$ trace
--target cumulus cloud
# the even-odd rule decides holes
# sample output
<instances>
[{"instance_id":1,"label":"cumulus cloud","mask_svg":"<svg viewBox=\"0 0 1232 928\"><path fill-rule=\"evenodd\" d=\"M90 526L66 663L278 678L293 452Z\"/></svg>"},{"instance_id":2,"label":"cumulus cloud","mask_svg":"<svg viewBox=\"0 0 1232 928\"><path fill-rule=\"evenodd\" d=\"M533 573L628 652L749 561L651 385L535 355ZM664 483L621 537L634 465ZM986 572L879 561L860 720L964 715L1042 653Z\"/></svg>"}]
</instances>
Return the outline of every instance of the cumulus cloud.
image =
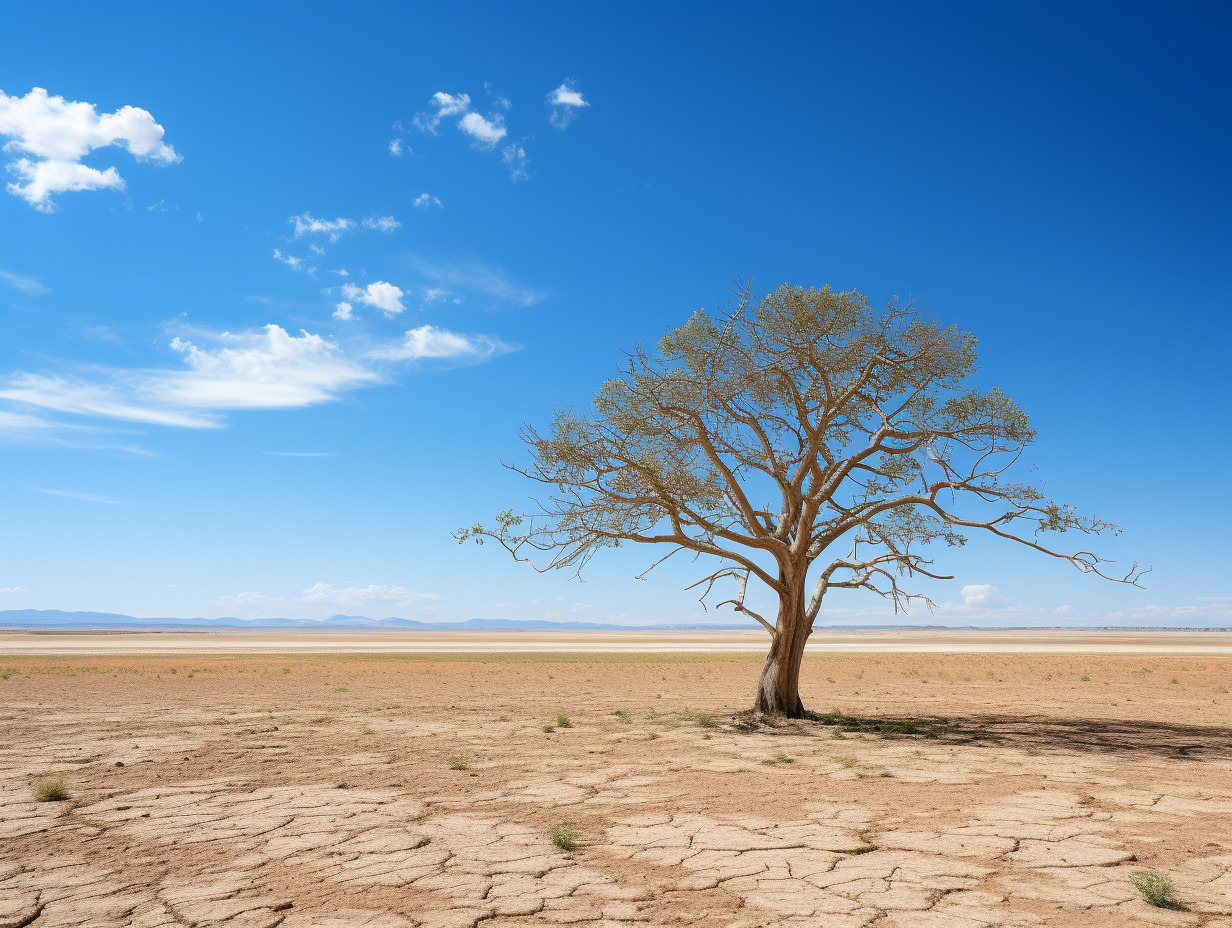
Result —
<instances>
[{"instance_id":1,"label":"cumulus cloud","mask_svg":"<svg viewBox=\"0 0 1232 928\"><path fill-rule=\"evenodd\" d=\"M980 608L995 608L1005 604L1004 598L1000 595L997 587L988 584L964 585L960 591L964 606Z\"/></svg>"},{"instance_id":2,"label":"cumulus cloud","mask_svg":"<svg viewBox=\"0 0 1232 928\"><path fill-rule=\"evenodd\" d=\"M393 232L403 225L392 216L373 216L363 219L363 225L365 228L377 230L388 234Z\"/></svg>"},{"instance_id":3,"label":"cumulus cloud","mask_svg":"<svg viewBox=\"0 0 1232 928\"><path fill-rule=\"evenodd\" d=\"M590 105L576 88L572 79L568 79L548 95L547 99L552 108L549 117L550 123L560 129L564 130L581 109Z\"/></svg>"},{"instance_id":4,"label":"cumulus cloud","mask_svg":"<svg viewBox=\"0 0 1232 928\"><path fill-rule=\"evenodd\" d=\"M413 206L426 210L434 207L441 207L441 200L435 196L429 194L425 192L414 198L412 202Z\"/></svg>"},{"instance_id":5,"label":"cumulus cloud","mask_svg":"<svg viewBox=\"0 0 1232 928\"><path fill-rule=\"evenodd\" d=\"M515 349L508 345L493 337L484 335L467 335L453 332L430 325L424 325L407 331L400 342L374 352L374 356L396 361L410 361L426 359L446 359L474 363L478 363Z\"/></svg>"},{"instance_id":6,"label":"cumulus cloud","mask_svg":"<svg viewBox=\"0 0 1232 928\"><path fill-rule=\"evenodd\" d=\"M9 96L0 90L0 135L10 138L3 150L19 155L7 165L20 180L7 185L8 190L42 212L52 212L56 208L52 196L63 192L98 189L126 189L125 182L114 165L102 170L82 164L82 159L97 149L118 145L140 160L166 165L182 160L172 147L163 141L164 130L147 110L127 105L111 113L97 114L95 105L49 95L45 89L36 87L23 97Z\"/></svg>"},{"instance_id":7,"label":"cumulus cloud","mask_svg":"<svg viewBox=\"0 0 1232 928\"><path fill-rule=\"evenodd\" d=\"M342 606L359 606L375 603L386 603L406 606L429 600L441 599L438 594L419 592L399 585L379 585L336 587L326 583L319 582L303 592L301 601L309 603L329 603Z\"/></svg>"},{"instance_id":8,"label":"cumulus cloud","mask_svg":"<svg viewBox=\"0 0 1232 928\"><path fill-rule=\"evenodd\" d=\"M336 306L335 310L332 315L337 320L348 321L354 318L352 313L353 307L351 303L344 301L340 301Z\"/></svg>"},{"instance_id":9,"label":"cumulus cloud","mask_svg":"<svg viewBox=\"0 0 1232 928\"><path fill-rule=\"evenodd\" d=\"M399 139L395 138L390 141L388 146L388 150L391 155L395 157L399 157L404 153L403 142Z\"/></svg>"},{"instance_id":10,"label":"cumulus cloud","mask_svg":"<svg viewBox=\"0 0 1232 928\"><path fill-rule=\"evenodd\" d=\"M484 148L493 148L508 132L503 124L503 120L498 117L491 119L486 118L479 113L469 112L463 116L458 125L461 130L476 140L475 144Z\"/></svg>"},{"instance_id":11,"label":"cumulus cloud","mask_svg":"<svg viewBox=\"0 0 1232 928\"><path fill-rule=\"evenodd\" d=\"M0 392L0 398L21 404L73 414L168 426L195 428L219 427L220 412L228 410L300 408L332 400L339 392L379 382L379 375L346 356L336 344L306 331L294 336L273 323L261 329L236 333L196 333L193 340L175 337L170 346L183 357L184 369L101 370L94 379L70 378L52 374L16 373Z\"/></svg>"},{"instance_id":12,"label":"cumulus cloud","mask_svg":"<svg viewBox=\"0 0 1232 928\"><path fill-rule=\"evenodd\" d=\"M341 217L331 220L321 220L313 217L306 211L301 215L289 217L287 221L293 226L293 238L297 239L305 235L319 234L328 236L330 242L336 242L342 235L355 231L356 227L355 220Z\"/></svg>"},{"instance_id":13,"label":"cumulus cloud","mask_svg":"<svg viewBox=\"0 0 1232 928\"><path fill-rule=\"evenodd\" d=\"M438 127L443 118L454 115L466 113L470 105L470 97L465 93L454 95L443 92L436 92L430 100L431 105L436 108L434 113L417 113L412 121L414 125L421 130L433 134L437 134Z\"/></svg>"},{"instance_id":14,"label":"cumulus cloud","mask_svg":"<svg viewBox=\"0 0 1232 928\"><path fill-rule=\"evenodd\" d=\"M29 296L38 296L48 292L48 288L32 277L0 269L0 282L21 291Z\"/></svg>"},{"instance_id":15,"label":"cumulus cloud","mask_svg":"<svg viewBox=\"0 0 1232 928\"><path fill-rule=\"evenodd\" d=\"M405 311L405 306L401 299L406 295L404 291L395 285L382 281L377 281L362 288L352 284L343 284L341 290L346 300L360 303L380 310L391 317Z\"/></svg>"}]
</instances>

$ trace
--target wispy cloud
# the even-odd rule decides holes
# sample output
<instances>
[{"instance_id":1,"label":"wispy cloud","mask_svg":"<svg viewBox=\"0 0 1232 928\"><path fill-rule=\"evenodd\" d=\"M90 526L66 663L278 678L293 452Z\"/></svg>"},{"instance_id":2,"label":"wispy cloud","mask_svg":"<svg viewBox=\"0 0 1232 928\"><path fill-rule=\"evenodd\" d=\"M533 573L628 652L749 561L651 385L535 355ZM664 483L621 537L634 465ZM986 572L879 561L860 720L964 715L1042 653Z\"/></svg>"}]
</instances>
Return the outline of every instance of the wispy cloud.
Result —
<instances>
[{"instance_id":1,"label":"wispy cloud","mask_svg":"<svg viewBox=\"0 0 1232 928\"><path fill-rule=\"evenodd\" d=\"M395 138L390 141L388 145L388 150L391 156L398 157L402 156L404 152L404 148L402 140ZM407 150L409 153L409 147Z\"/></svg>"},{"instance_id":2,"label":"wispy cloud","mask_svg":"<svg viewBox=\"0 0 1232 928\"><path fill-rule=\"evenodd\" d=\"M315 266L308 265L299 257L284 254L279 248L274 248L272 255L274 259L288 266L297 271L302 271L306 273L310 276L315 278L317 269Z\"/></svg>"},{"instance_id":3,"label":"wispy cloud","mask_svg":"<svg viewBox=\"0 0 1232 928\"><path fill-rule=\"evenodd\" d=\"M44 89L36 87L23 97L9 96L0 90L0 135L11 138L3 150L20 155L7 165L22 181L7 184L7 190L42 212L53 212L56 207L52 197L63 192L100 189L126 190L125 182L114 166L102 170L82 164L82 159L97 149L118 145L140 160L169 165L183 159L170 145L163 142L164 130L147 110L127 105L111 113L98 114L94 104L52 96Z\"/></svg>"},{"instance_id":4,"label":"wispy cloud","mask_svg":"<svg viewBox=\"0 0 1232 928\"><path fill-rule=\"evenodd\" d=\"M382 377L346 356L338 346L320 336L303 331L297 337L272 324L259 330L237 333L198 333L192 337L204 343L176 337L170 347L182 355L187 369L100 369L90 378L18 372L0 392L0 397L12 402L71 414L185 428L219 427L223 410L300 408L332 400L342 391L378 382Z\"/></svg>"},{"instance_id":5,"label":"wispy cloud","mask_svg":"<svg viewBox=\"0 0 1232 928\"><path fill-rule=\"evenodd\" d=\"M528 179L529 175L529 160L523 145L519 142L505 146L502 150L501 161L506 165L510 172L510 179L516 183Z\"/></svg>"},{"instance_id":6,"label":"wispy cloud","mask_svg":"<svg viewBox=\"0 0 1232 928\"><path fill-rule=\"evenodd\" d=\"M491 336L461 334L429 325L425 325L407 331L401 341L374 351L372 356L397 361L414 361L428 359L444 359L468 363L480 363L501 354L516 350L516 346L509 345Z\"/></svg>"},{"instance_id":7,"label":"wispy cloud","mask_svg":"<svg viewBox=\"0 0 1232 928\"><path fill-rule=\"evenodd\" d=\"M428 209L441 206L441 200L437 197L424 192L413 199L412 205L418 208L424 209Z\"/></svg>"},{"instance_id":8,"label":"wispy cloud","mask_svg":"<svg viewBox=\"0 0 1232 928\"><path fill-rule=\"evenodd\" d=\"M441 599L439 594L418 592L403 586L393 585L379 585L336 587L326 583L318 582L308 589L304 590L300 601L308 603L329 603L342 606L356 606L375 603L385 603L405 606L428 600Z\"/></svg>"},{"instance_id":9,"label":"wispy cloud","mask_svg":"<svg viewBox=\"0 0 1232 928\"><path fill-rule=\"evenodd\" d=\"M333 220L321 220L313 217L307 212L300 215L289 217L287 221L293 226L293 239L297 239L305 235L326 235L332 243L336 241L343 235L355 231L356 227L356 220L340 217Z\"/></svg>"},{"instance_id":10,"label":"wispy cloud","mask_svg":"<svg viewBox=\"0 0 1232 928\"><path fill-rule=\"evenodd\" d=\"M112 505L122 505L120 501L90 493L84 493L58 489L32 488L36 492L56 496L96 503Z\"/></svg>"},{"instance_id":11,"label":"wispy cloud","mask_svg":"<svg viewBox=\"0 0 1232 928\"><path fill-rule=\"evenodd\" d=\"M48 288L32 277L0 269L0 282L17 289L31 296L38 296L48 292Z\"/></svg>"},{"instance_id":12,"label":"wispy cloud","mask_svg":"<svg viewBox=\"0 0 1232 928\"><path fill-rule=\"evenodd\" d=\"M287 457L303 457L307 458L322 457L330 457L337 456L339 452L293 452L271 451L263 451L262 453L267 455Z\"/></svg>"},{"instance_id":13,"label":"wispy cloud","mask_svg":"<svg viewBox=\"0 0 1232 928\"><path fill-rule=\"evenodd\" d=\"M0 594L22 594L30 592L27 589L17 586L7 587L0 588Z\"/></svg>"},{"instance_id":14,"label":"wispy cloud","mask_svg":"<svg viewBox=\"0 0 1232 928\"><path fill-rule=\"evenodd\" d=\"M576 88L575 83L572 79L568 79L548 95L547 99L551 107L549 118L552 125L560 129L565 129L581 109L590 105Z\"/></svg>"},{"instance_id":15,"label":"wispy cloud","mask_svg":"<svg viewBox=\"0 0 1232 928\"><path fill-rule=\"evenodd\" d=\"M362 224L365 228L377 230L388 234L393 232L402 225L394 216L372 216L364 219Z\"/></svg>"},{"instance_id":16,"label":"wispy cloud","mask_svg":"<svg viewBox=\"0 0 1232 928\"><path fill-rule=\"evenodd\" d=\"M411 254L409 260L414 270L422 276L434 281L467 290L477 291L526 307L536 304L545 298L545 293L522 285L512 280L502 271L474 261L458 264L443 262L431 262Z\"/></svg>"}]
</instances>

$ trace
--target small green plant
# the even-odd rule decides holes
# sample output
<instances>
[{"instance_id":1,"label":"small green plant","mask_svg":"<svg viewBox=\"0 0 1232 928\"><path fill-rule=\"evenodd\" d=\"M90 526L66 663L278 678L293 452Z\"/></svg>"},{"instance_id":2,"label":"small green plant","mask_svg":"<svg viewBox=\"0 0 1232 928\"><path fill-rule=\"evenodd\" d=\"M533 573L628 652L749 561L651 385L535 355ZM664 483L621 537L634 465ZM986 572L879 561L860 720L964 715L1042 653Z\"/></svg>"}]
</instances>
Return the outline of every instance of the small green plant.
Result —
<instances>
[{"instance_id":1,"label":"small green plant","mask_svg":"<svg viewBox=\"0 0 1232 928\"><path fill-rule=\"evenodd\" d=\"M543 725L543 731L546 733L551 733L555 731L555 726L549 724Z\"/></svg>"},{"instance_id":2,"label":"small green plant","mask_svg":"<svg viewBox=\"0 0 1232 928\"><path fill-rule=\"evenodd\" d=\"M548 836L554 846L561 850L570 851L576 848L581 835L573 824L567 822L563 822L552 827L548 832Z\"/></svg>"},{"instance_id":3,"label":"small green plant","mask_svg":"<svg viewBox=\"0 0 1232 928\"><path fill-rule=\"evenodd\" d=\"M375 730L368 726L364 726L361 730L361 734L367 735L375 734Z\"/></svg>"},{"instance_id":4,"label":"small green plant","mask_svg":"<svg viewBox=\"0 0 1232 928\"><path fill-rule=\"evenodd\" d=\"M62 777L51 777L40 780L34 787L34 795L36 800L40 802L55 802L64 801L70 798L66 783Z\"/></svg>"},{"instance_id":5,"label":"small green plant","mask_svg":"<svg viewBox=\"0 0 1232 928\"><path fill-rule=\"evenodd\" d=\"M857 758L853 756L845 756L840 758L839 759L839 763L845 768L851 768L855 766L857 762Z\"/></svg>"},{"instance_id":6,"label":"small green plant","mask_svg":"<svg viewBox=\"0 0 1232 928\"><path fill-rule=\"evenodd\" d=\"M844 733L844 729L840 726L835 728L831 737L833 741L834 740L845 740L846 737Z\"/></svg>"},{"instance_id":7,"label":"small green plant","mask_svg":"<svg viewBox=\"0 0 1232 928\"><path fill-rule=\"evenodd\" d=\"M281 673L284 674L290 674L291 672L290 668L284 667L282 668L281 669Z\"/></svg>"},{"instance_id":8,"label":"small green plant","mask_svg":"<svg viewBox=\"0 0 1232 928\"><path fill-rule=\"evenodd\" d=\"M774 759L777 763L788 764L794 763L794 759L782 753L779 753L774 756Z\"/></svg>"},{"instance_id":9,"label":"small green plant","mask_svg":"<svg viewBox=\"0 0 1232 928\"><path fill-rule=\"evenodd\" d=\"M1175 889L1173 883L1167 875L1152 871L1138 871L1130 875L1130 880L1146 902L1155 907L1168 908L1173 907L1177 904L1174 897Z\"/></svg>"},{"instance_id":10,"label":"small green plant","mask_svg":"<svg viewBox=\"0 0 1232 928\"><path fill-rule=\"evenodd\" d=\"M627 724L632 722L632 716L630 712L623 710L618 710L613 713L618 717L620 721Z\"/></svg>"},{"instance_id":11,"label":"small green plant","mask_svg":"<svg viewBox=\"0 0 1232 928\"><path fill-rule=\"evenodd\" d=\"M1214 692L1222 694L1225 694L1229 692L1228 688L1224 686L1220 685L1220 686L1215 687Z\"/></svg>"},{"instance_id":12,"label":"small green plant","mask_svg":"<svg viewBox=\"0 0 1232 928\"><path fill-rule=\"evenodd\" d=\"M836 682L833 677L827 677L826 680L827 682L832 684Z\"/></svg>"},{"instance_id":13,"label":"small green plant","mask_svg":"<svg viewBox=\"0 0 1232 928\"><path fill-rule=\"evenodd\" d=\"M464 759L459 757L454 757L449 759L449 768L452 770L466 770L468 765Z\"/></svg>"},{"instance_id":14,"label":"small green plant","mask_svg":"<svg viewBox=\"0 0 1232 928\"><path fill-rule=\"evenodd\" d=\"M556 726L560 728L571 728L572 724L568 716L562 713L557 715Z\"/></svg>"},{"instance_id":15,"label":"small green plant","mask_svg":"<svg viewBox=\"0 0 1232 928\"><path fill-rule=\"evenodd\" d=\"M1091 677L1087 674L1083 674L1080 676L1080 680L1084 682L1089 682L1090 678Z\"/></svg>"},{"instance_id":16,"label":"small green plant","mask_svg":"<svg viewBox=\"0 0 1232 928\"><path fill-rule=\"evenodd\" d=\"M338 693L342 693L349 692L349 688L345 686L335 688L334 692Z\"/></svg>"},{"instance_id":17,"label":"small green plant","mask_svg":"<svg viewBox=\"0 0 1232 928\"><path fill-rule=\"evenodd\" d=\"M711 716L703 714L698 714L695 718L695 722L698 727L707 728L712 728L716 727L716 723Z\"/></svg>"},{"instance_id":18,"label":"small green plant","mask_svg":"<svg viewBox=\"0 0 1232 928\"><path fill-rule=\"evenodd\" d=\"M1050 681L1052 679L1053 675L1050 673L1044 675L1043 679L1046 681Z\"/></svg>"},{"instance_id":19,"label":"small green plant","mask_svg":"<svg viewBox=\"0 0 1232 928\"><path fill-rule=\"evenodd\" d=\"M1175 677L1170 679L1170 684L1179 684L1179 680Z\"/></svg>"}]
</instances>

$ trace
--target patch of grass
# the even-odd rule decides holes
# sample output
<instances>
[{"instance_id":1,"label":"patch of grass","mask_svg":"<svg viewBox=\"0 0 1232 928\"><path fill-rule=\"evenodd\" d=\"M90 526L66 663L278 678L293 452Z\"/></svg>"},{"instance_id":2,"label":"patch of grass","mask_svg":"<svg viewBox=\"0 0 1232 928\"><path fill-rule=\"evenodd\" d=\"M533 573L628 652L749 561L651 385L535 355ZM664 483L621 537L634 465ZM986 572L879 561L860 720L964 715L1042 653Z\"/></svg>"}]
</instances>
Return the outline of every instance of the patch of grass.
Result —
<instances>
[{"instance_id":1,"label":"patch of grass","mask_svg":"<svg viewBox=\"0 0 1232 928\"><path fill-rule=\"evenodd\" d=\"M1214 692L1224 694L1228 693L1229 691L1227 687L1221 685L1214 688Z\"/></svg>"},{"instance_id":2,"label":"patch of grass","mask_svg":"<svg viewBox=\"0 0 1232 928\"><path fill-rule=\"evenodd\" d=\"M794 759L782 753L779 753L774 756L774 759L777 763L788 764L794 763Z\"/></svg>"},{"instance_id":3,"label":"patch of grass","mask_svg":"<svg viewBox=\"0 0 1232 928\"><path fill-rule=\"evenodd\" d=\"M1177 903L1174 896L1175 888L1169 877L1162 873L1151 871L1138 871L1130 875L1130 880L1146 902L1155 907L1166 908L1176 907Z\"/></svg>"},{"instance_id":4,"label":"patch of grass","mask_svg":"<svg viewBox=\"0 0 1232 928\"><path fill-rule=\"evenodd\" d=\"M716 723L710 715L698 714L695 718L695 723L698 727L707 728L712 728L716 727Z\"/></svg>"},{"instance_id":5,"label":"patch of grass","mask_svg":"<svg viewBox=\"0 0 1232 928\"><path fill-rule=\"evenodd\" d=\"M657 719L661 714L654 710L649 710L651 711L647 712L645 718L648 720L652 720Z\"/></svg>"},{"instance_id":6,"label":"patch of grass","mask_svg":"<svg viewBox=\"0 0 1232 928\"><path fill-rule=\"evenodd\" d=\"M1051 680L1053 675L1050 673L1043 675L1043 679L1046 681L1050 681Z\"/></svg>"},{"instance_id":7,"label":"patch of grass","mask_svg":"<svg viewBox=\"0 0 1232 928\"><path fill-rule=\"evenodd\" d=\"M335 688L334 693L342 693L349 692L349 688L345 686Z\"/></svg>"},{"instance_id":8,"label":"patch of grass","mask_svg":"<svg viewBox=\"0 0 1232 928\"><path fill-rule=\"evenodd\" d=\"M1179 684L1179 680L1175 677L1170 679L1169 683L1172 684Z\"/></svg>"},{"instance_id":9,"label":"patch of grass","mask_svg":"<svg viewBox=\"0 0 1232 928\"><path fill-rule=\"evenodd\" d=\"M827 677L825 681L832 684L836 682L833 677Z\"/></svg>"},{"instance_id":10,"label":"patch of grass","mask_svg":"<svg viewBox=\"0 0 1232 928\"><path fill-rule=\"evenodd\" d=\"M368 735L375 734L375 730L370 727L366 726L362 728L360 733L364 735Z\"/></svg>"},{"instance_id":11,"label":"patch of grass","mask_svg":"<svg viewBox=\"0 0 1232 928\"><path fill-rule=\"evenodd\" d=\"M557 715L556 727L563 728L572 728L572 723L568 716L563 713Z\"/></svg>"},{"instance_id":12,"label":"patch of grass","mask_svg":"<svg viewBox=\"0 0 1232 928\"><path fill-rule=\"evenodd\" d=\"M839 759L839 763L845 768L851 768L855 766L857 762L857 758L853 756L845 756L840 758Z\"/></svg>"},{"instance_id":13,"label":"patch of grass","mask_svg":"<svg viewBox=\"0 0 1232 928\"><path fill-rule=\"evenodd\" d=\"M282 668L281 669L281 673L284 674L290 674L291 672L290 668L284 667Z\"/></svg>"},{"instance_id":14,"label":"patch of grass","mask_svg":"<svg viewBox=\"0 0 1232 928\"><path fill-rule=\"evenodd\" d=\"M618 717L620 721L627 724L632 722L632 716L630 712L623 710L615 710L614 715Z\"/></svg>"},{"instance_id":15,"label":"patch of grass","mask_svg":"<svg viewBox=\"0 0 1232 928\"><path fill-rule=\"evenodd\" d=\"M465 760L459 757L454 757L449 759L449 768L452 770L466 770L468 766Z\"/></svg>"},{"instance_id":16,"label":"patch of grass","mask_svg":"<svg viewBox=\"0 0 1232 928\"><path fill-rule=\"evenodd\" d=\"M572 823L562 822L549 829L548 836L554 846L561 850L570 851L576 848L580 839L580 833Z\"/></svg>"},{"instance_id":17,"label":"patch of grass","mask_svg":"<svg viewBox=\"0 0 1232 928\"><path fill-rule=\"evenodd\" d=\"M34 789L34 798L40 802L56 802L68 800L70 796L65 781L62 777L49 777L36 782Z\"/></svg>"},{"instance_id":18,"label":"patch of grass","mask_svg":"<svg viewBox=\"0 0 1232 928\"><path fill-rule=\"evenodd\" d=\"M1079 679L1084 682L1089 682L1090 678L1089 674L1082 674Z\"/></svg>"},{"instance_id":19,"label":"patch of grass","mask_svg":"<svg viewBox=\"0 0 1232 928\"><path fill-rule=\"evenodd\" d=\"M543 731L546 733L550 733L555 731L555 726L549 724L543 725Z\"/></svg>"}]
</instances>

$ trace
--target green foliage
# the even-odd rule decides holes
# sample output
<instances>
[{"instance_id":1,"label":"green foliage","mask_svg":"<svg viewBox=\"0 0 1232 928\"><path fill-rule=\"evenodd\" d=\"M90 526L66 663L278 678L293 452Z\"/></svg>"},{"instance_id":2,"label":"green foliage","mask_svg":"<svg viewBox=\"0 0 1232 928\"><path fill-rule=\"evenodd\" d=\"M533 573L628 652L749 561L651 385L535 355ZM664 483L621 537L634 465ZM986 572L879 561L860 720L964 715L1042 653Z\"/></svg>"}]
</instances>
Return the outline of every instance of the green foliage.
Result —
<instances>
[{"instance_id":1,"label":"green foliage","mask_svg":"<svg viewBox=\"0 0 1232 928\"><path fill-rule=\"evenodd\" d=\"M557 715L556 726L560 728L572 728L572 722L566 714L562 713Z\"/></svg>"},{"instance_id":2,"label":"green foliage","mask_svg":"<svg viewBox=\"0 0 1232 928\"><path fill-rule=\"evenodd\" d=\"M1177 903L1174 897L1175 889L1173 883L1167 875L1152 871L1139 871L1131 874L1130 880L1146 902L1155 907L1168 908L1175 907Z\"/></svg>"},{"instance_id":3,"label":"green foliage","mask_svg":"<svg viewBox=\"0 0 1232 928\"><path fill-rule=\"evenodd\" d=\"M632 722L632 716L630 712L623 710L617 710L613 713L620 719L620 721L627 724Z\"/></svg>"},{"instance_id":4,"label":"green foliage","mask_svg":"<svg viewBox=\"0 0 1232 928\"><path fill-rule=\"evenodd\" d=\"M562 822L549 829L548 836L552 843L559 849L570 852L576 848L580 840L580 833L572 823Z\"/></svg>"},{"instance_id":5,"label":"green foliage","mask_svg":"<svg viewBox=\"0 0 1232 928\"><path fill-rule=\"evenodd\" d=\"M459 757L454 757L449 759L449 769L458 771L465 770L469 767L468 766L465 760Z\"/></svg>"},{"instance_id":6,"label":"green foliage","mask_svg":"<svg viewBox=\"0 0 1232 928\"><path fill-rule=\"evenodd\" d=\"M704 714L699 714L695 716L695 723L698 727L707 728L712 728L716 727L716 723L711 716Z\"/></svg>"}]
</instances>

